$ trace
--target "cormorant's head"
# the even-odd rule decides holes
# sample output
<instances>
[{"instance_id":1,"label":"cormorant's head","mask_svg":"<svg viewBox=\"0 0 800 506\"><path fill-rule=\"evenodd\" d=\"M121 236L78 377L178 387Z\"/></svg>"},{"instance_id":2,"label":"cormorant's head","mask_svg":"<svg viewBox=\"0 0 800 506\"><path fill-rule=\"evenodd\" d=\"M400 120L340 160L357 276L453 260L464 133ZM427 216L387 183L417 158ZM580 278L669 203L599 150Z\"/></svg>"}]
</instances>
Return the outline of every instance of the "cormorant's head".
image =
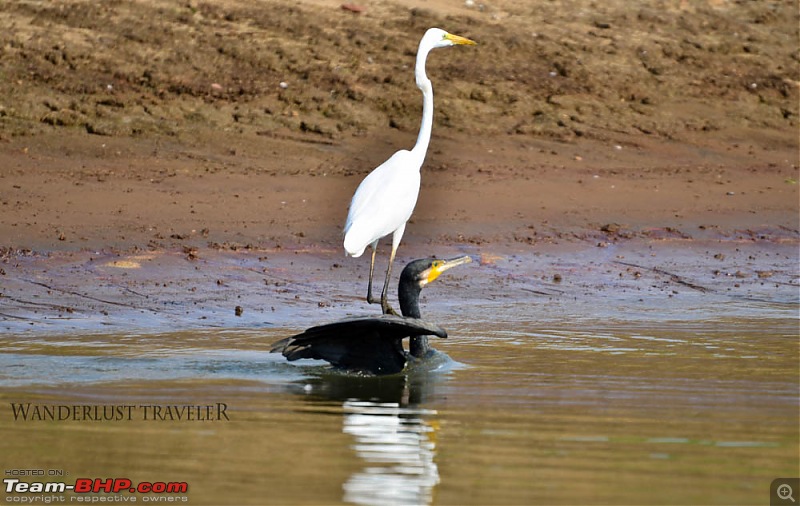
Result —
<instances>
[{"instance_id":1,"label":"cormorant's head","mask_svg":"<svg viewBox=\"0 0 800 506\"><path fill-rule=\"evenodd\" d=\"M471 258L468 255L447 260L444 260L431 258L415 260L406 265L400 276L400 281L401 285L407 283L415 285L420 289L436 279L444 272L449 269L456 266L471 262Z\"/></svg>"}]
</instances>

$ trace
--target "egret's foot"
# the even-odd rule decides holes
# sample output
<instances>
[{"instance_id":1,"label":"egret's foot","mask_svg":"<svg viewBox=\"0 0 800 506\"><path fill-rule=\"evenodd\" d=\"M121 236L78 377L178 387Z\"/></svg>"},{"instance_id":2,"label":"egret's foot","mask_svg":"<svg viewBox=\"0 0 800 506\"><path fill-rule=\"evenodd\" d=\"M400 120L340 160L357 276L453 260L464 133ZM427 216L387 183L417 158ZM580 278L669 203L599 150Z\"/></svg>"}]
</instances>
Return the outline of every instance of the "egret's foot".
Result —
<instances>
[{"instance_id":1,"label":"egret's foot","mask_svg":"<svg viewBox=\"0 0 800 506\"><path fill-rule=\"evenodd\" d=\"M390 305L387 300L383 299L378 299L368 296L366 301L370 304L375 304L380 303L381 305L383 314L389 314L397 316L402 316L393 309Z\"/></svg>"},{"instance_id":2,"label":"egret's foot","mask_svg":"<svg viewBox=\"0 0 800 506\"><path fill-rule=\"evenodd\" d=\"M381 302L383 313L384 314L389 314L397 316L402 316L394 310L389 304L388 302L384 301Z\"/></svg>"}]
</instances>

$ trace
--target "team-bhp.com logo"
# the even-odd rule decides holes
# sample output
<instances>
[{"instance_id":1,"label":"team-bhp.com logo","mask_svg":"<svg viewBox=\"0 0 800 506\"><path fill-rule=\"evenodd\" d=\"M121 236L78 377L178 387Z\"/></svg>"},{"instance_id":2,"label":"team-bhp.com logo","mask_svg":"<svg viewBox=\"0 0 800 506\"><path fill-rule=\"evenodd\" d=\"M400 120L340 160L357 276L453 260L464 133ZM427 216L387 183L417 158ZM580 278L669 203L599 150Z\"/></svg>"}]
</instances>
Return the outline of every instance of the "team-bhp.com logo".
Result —
<instances>
[{"instance_id":1,"label":"team-bhp.com logo","mask_svg":"<svg viewBox=\"0 0 800 506\"><path fill-rule=\"evenodd\" d=\"M184 494L188 492L188 482L144 482L133 483L131 479L123 478L94 479L86 478L77 478L74 484L67 484L63 482L24 482L14 478L7 478L3 480L6 493L58 493L73 492L78 494L87 493L122 493L126 492L148 494Z\"/></svg>"}]
</instances>

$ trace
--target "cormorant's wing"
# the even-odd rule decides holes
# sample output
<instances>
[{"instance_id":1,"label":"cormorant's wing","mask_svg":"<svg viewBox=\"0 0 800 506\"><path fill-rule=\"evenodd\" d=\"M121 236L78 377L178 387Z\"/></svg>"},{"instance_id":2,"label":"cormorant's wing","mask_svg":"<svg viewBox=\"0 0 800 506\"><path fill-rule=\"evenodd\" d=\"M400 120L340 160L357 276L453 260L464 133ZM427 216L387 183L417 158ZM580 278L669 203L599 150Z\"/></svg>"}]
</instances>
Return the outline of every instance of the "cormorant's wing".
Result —
<instances>
[{"instance_id":1,"label":"cormorant's wing","mask_svg":"<svg viewBox=\"0 0 800 506\"><path fill-rule=\"evenodd\" d=\"M351 370L370 372L376 374L390 374L399 372L405 367L406 357L401 342L404 337L423 335L432 335L444 338L448 335L441 327L423 320L393 315L348 318L332 323L313 327L300 334L276 342L271 351L280 352L290 361L303 358L322 359L336 366Z\"/></svg>"},{"instance_id":2,"label":"cormorant's wing","mask_svg":"<svg viewBox=\"0 0 800 506\"><path fill-rule=\"evenodd\" d=\"M388 314L383 314L376 316L367 316L346 318L332 323L312 327L293 337L297 340L313 340L321 336L329 337L333 334L345 334L362 333L372 331L377 331L380 338L389 339L401 339L405 337L423 335L432 335L443 338L447 337L446 331L437 325L420 319Z\"/></svg>"}]
</instances>

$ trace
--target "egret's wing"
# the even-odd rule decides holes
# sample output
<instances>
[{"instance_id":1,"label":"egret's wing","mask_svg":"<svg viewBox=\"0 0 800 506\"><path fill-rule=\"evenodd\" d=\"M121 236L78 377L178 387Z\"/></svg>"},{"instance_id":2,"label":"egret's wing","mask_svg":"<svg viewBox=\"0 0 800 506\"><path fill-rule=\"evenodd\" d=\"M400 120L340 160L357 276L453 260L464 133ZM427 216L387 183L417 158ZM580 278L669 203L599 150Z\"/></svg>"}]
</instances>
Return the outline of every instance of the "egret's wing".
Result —
<instances>
[{"instance_id":1,"label":"egret's wing","mask_svg":"<svg viewBox=\"0 0 800 506\"><path fill-rule=\"evenodd\" d=\"M332 364L349 370L366 371L376 374L389 374L399 372L405 367L406 359L401 340L406 337L421 335L432 335L446 338L446 331L437 325L419 319L390 315L351 318L324 325L313 327L300 334L285 339L275 344L271 351L280 352L290 361L305 358L325 360Z\"/></svg>"},{"instance_id":2,"label":"egret's wing","mask_svg":"<svg viewBox=\"0 0 800 506\"><path fill-rule=\"evenodd\" d=\"M420 184L419 163L410 151L399 151L368 175L358 187L351 202L345 227L345 236L346 250L352 254L362 250L375 241L393 232L402 225L407 222L413 212L418 197Z\"/></svg>"},{"instance_id":3,"label":"egret's wing","mask_svg":"<svg viewBox=\"0 0 800 506\"><path fill-rule=\"evenodd\" d=\"M347 224L351 223L352 218L372 209L368 204L380 204L380 198L397 194L397 190L404 186L403 181L408 179L408 172L418 172L420 165L415 163L415 158L410 151L401 150L396 152L388 159L368 174L357 188L351 201Z\"/></svg>"}]
</instances>

